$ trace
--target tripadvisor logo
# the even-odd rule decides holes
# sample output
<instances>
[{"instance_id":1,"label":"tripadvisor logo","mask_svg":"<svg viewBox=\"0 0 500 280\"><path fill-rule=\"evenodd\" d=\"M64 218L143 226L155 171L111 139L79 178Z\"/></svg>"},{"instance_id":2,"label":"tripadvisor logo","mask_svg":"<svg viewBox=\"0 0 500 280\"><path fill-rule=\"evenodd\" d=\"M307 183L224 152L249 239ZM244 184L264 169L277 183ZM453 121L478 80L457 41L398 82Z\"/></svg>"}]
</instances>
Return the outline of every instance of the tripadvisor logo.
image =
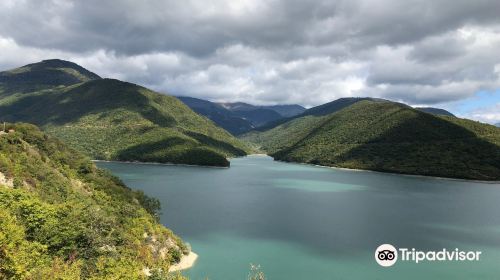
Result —
<instances>
[{"instance_id":1,"label":"tripadvisor logo","mask_svg":"<svg viewBox=\"0 0 500 280\"><path fill-rule=\"evenodd\" d=\"M382 244L376 249L375 254L375 259L379 265L386 267L387 267L391 266L395 264L398 258L398 253L395 247L389 244Z\"/></svg>"},{"instance_id":2,"label":"tripadvisor logo","mask_svg":"<svg viewBox=\"0 0 500 280\"><path fill-rule=\"evenodd\" d=\"M423 261L479 261L480 259L481 251L462 251L457 248L451 250L444 249L437 251L421 251L414 249L402 248L396 249L392 244L382 244L375 251L375 259L378 264L384 267L389 267L395 264L398 260L403 261L413 262L417 264Z\"/></svg>"}]
</instances>

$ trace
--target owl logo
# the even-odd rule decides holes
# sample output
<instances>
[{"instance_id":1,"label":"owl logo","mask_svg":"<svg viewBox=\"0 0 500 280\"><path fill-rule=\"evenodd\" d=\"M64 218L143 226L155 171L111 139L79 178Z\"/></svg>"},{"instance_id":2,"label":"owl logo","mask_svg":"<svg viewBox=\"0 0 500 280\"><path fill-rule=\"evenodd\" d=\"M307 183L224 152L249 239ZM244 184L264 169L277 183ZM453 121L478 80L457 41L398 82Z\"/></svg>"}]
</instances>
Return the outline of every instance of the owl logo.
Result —
<instances>
[{"instance_id":1,"label":"owl logo","mask_svg":"<svg viewBox=\"0 0 500 280\"><path fill-rule=\"evenodd\" d=\"M378 252L378 256L377 256L379 260L383 261L387 260L391 261L394 260L395 256L395 252L393 251L387 250L383 250Z\"/></svg>"},{"instance_id":2,"label":"owl logo","mask_svg":"<svg viewBox=\"0 0 500 280\"><path fill-rule=\"evenodd\" d=\"M390 244L383 244L378 247L375 251L375 259L376 261L380 266L387 267L394 265L396 262L398 257L398 253L396 248Z\"/></svg>"}]
</instances>

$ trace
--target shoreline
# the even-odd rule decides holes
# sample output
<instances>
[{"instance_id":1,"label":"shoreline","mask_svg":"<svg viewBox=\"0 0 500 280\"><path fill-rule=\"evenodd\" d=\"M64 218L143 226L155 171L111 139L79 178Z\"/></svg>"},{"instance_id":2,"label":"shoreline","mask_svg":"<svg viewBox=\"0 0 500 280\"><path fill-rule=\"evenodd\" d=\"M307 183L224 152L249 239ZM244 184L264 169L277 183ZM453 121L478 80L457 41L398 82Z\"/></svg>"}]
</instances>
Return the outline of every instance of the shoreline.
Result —
<instances>
[{"instance_id":1,"label":"shoreline","mask_svg":"<svg viewBox=\"0 0 500 280\"><path fill-rule=\"evenodd\" d=\"M249 154L242 157L254 156L259 157L270 156L274 161L293 164L298 164L302 165L319 167L324 168L336 169L348 171L367 172L373 172L382 174L403 176L410 177L425 178L456 181L467 182L471 182L489 184L500 184L500 181L491 181L479 180L445 177L434 176L414 174L410 174L391 172L378 171L374 170L366 169L359 169L340 167L320 165L307 163L288 161L277 160L267 154L261 153L257 153L253 154ZM101 160L100 160L91 159L92 162L118 163L129 164L153 165L166 166L173 166L196 167L208 168L223 169L229 169L230 167L217 166L199 165L184 164L168 163L150 162L128 161Z\"/></svg>"},{"instance_id":2,"label":"shoreline","mask_svg":"<svg viewBox=\"0 0 500 280\"><path fill-rule=\"evenodd\" d=\"M336 169L348 171L365 172L371 172L390 175L393 176L401 176L410 177L425 178L443 180L447 180L465 182L469 182L489 184L500 184L500 181L491 181L481 180L467 179L447 177L432 176L415 174L410 174L391 172L378 171L374 170L366 169L358 169L341 167L329 166L314 164L298 162L277 160L266 154L251 154L250 156L260 156L265 155L271 157L275 161L286 163L296 164L319 167L324 168Z\"/></svg>"},{"instance_id":3,"label":"shoreline","mask_svg":"<svg viewBox=\"0 0 500 280\"><path fill-rule=\"evenodd\" d=\"M179 263L171 265L169 268L168 272L174 272L188 269L194 266L195 263L198 257L199 256L195 253L191 251L188 255L183 255Z\"/></svg>"},{"instance_id":4,"label":"shoreline","mask_svg":"<svg viewBox=\"0 0 500 280\"><path fill-rule=\"evenodd\" d=\"M175 166L196 167L210 168L223 169L227 169L231 167L218 166L200 165L185 164L175 163L170 163L150 162L130 161L126 161L106 160L101 160L93 159L90 161L95 162L115 163L132 164L150 165L169 166Z\"/></svg>"}]
</instances>

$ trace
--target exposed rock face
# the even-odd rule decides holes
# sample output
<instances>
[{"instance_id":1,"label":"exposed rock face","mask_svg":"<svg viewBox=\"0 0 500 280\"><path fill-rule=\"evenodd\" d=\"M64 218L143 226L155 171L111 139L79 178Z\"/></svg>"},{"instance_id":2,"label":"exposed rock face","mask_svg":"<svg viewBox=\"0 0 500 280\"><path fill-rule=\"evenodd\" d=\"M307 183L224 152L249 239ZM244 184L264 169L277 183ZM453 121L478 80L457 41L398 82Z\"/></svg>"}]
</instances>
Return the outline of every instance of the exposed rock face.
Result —
<instances>
[{"instance_id":1,"label":"exposed rock face","mask_svg":"<svg viewBox=\"0 0 500 280\"><path fill-rule=\"evenodd\" d=\"M12 188L14 184L13 183L13 179L11 178L6 178L6 177L1 171L0 174L0 185L2 185Z\"/></svg>"}]
</instances>

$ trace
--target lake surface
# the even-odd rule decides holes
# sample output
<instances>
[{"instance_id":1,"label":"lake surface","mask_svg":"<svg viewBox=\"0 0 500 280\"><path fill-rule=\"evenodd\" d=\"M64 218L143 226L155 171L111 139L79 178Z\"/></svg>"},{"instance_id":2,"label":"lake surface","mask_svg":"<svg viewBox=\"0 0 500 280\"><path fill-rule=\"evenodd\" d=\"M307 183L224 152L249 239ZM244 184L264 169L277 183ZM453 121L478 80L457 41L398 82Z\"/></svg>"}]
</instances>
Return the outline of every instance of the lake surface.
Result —
<instances>
[{"instance_id":1,"label":"lake surface","mask_svg":"<svg viewBox=\"0 0 500 280\"><path fill-rule=\"evenodd\" d=\"M250 156L231 160L230 169L98 162L99 166L110 170L132 188L142 190L150 196L158 198L162 204L161 222L192 245L193 250L200 255L196 265L184 273L192 279L247 279L250 263L259 265L269 280L321 279L498 279L500 275L500 184L492 184L396 175L362 171L344 170L278 162L263 156ZM394 266L387 268L379 267L374 258L374 250L382 243L389 243L395 246L428 250L456 249L482 251L481 260L476 262L423 262L418 264L398 261Z\"/></svg>"}]
</instances>

